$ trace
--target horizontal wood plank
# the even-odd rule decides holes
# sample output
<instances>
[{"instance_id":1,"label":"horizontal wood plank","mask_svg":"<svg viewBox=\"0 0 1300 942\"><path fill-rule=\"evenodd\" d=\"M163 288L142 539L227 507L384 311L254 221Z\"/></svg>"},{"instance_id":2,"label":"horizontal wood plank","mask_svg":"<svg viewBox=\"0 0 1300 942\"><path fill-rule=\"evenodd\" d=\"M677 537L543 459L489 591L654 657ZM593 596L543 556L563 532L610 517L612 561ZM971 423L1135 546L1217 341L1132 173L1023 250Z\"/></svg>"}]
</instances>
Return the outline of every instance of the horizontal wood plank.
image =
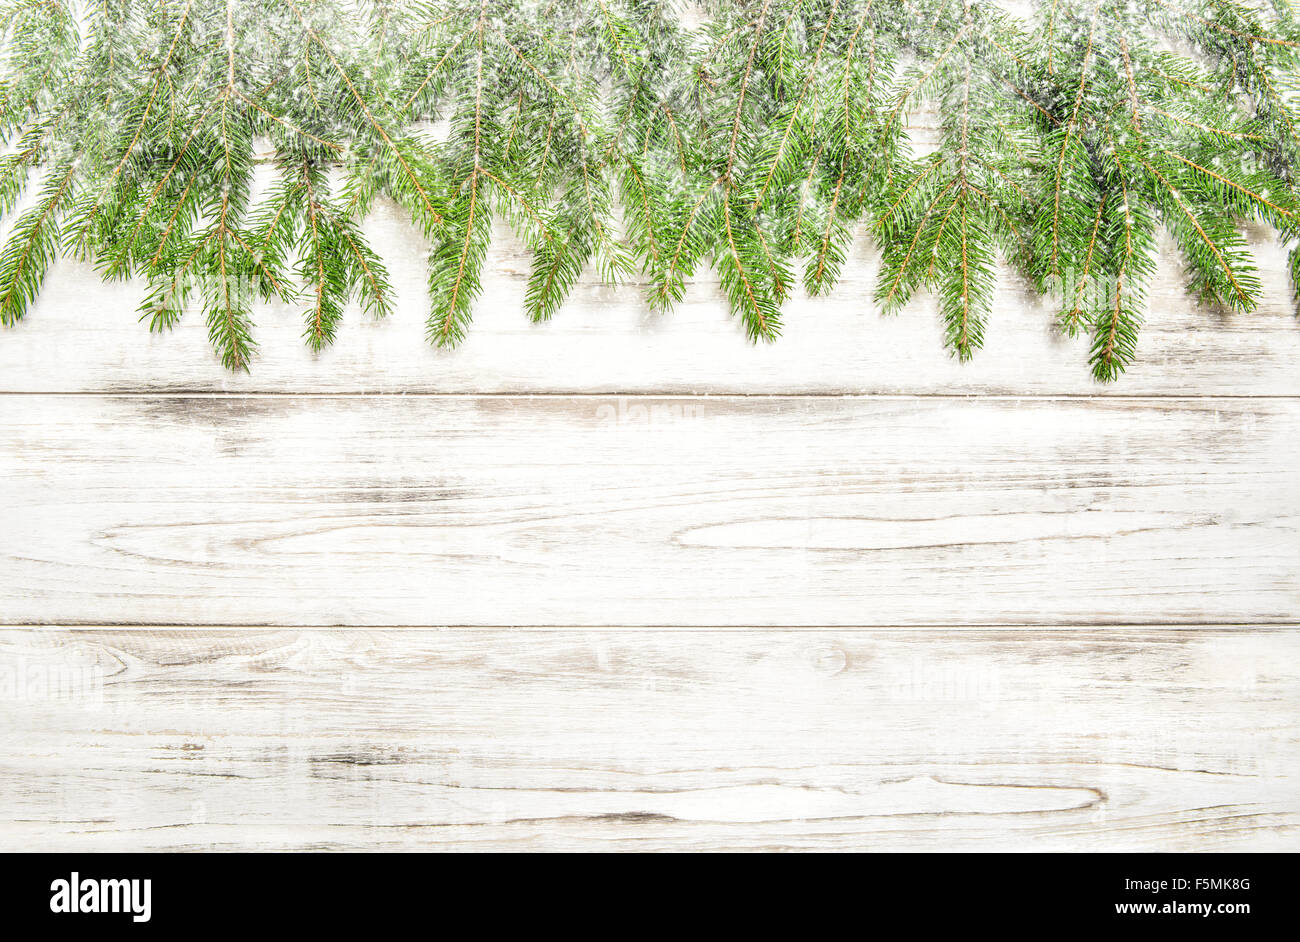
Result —
<instances>
[{"instance_id":1,"label":"horizontal wood plank","mask_svg":"<svg viewBox=\"0 0 1300 942\"><path fill-rule=\"evenodd\" d=\"M1300 742L1293 721L1300 707L1300 632L1292 630L1131 630L611 630L19 631L0 632L0 850L450 849L499 850L1300 850Z\"/></svg>"},{"instance_id":2,"label":"horizontal wood plank","mask_svg":"<svg viewBox=\"0 0 1300 942\"><path fill-rule=\"evenodd\" d=\"M352 310L333 348L315 356L302 344L303 322L297 309L277 306L258 308L256 337L262 349L249 375L226 372L209 348L202 316L191 312L171 335L151 335L137 320L142 287L136 283L103 284L90 266L61 261L52 269L39 301L20 325L0 332L0 391L182 391L520 393L932 393L1044 395L1300 395L1300 329L1289 294L1285 251L1269 233L1252 233L1265 290L1261 307L1250 314L1233 314L1194 304L1185 294L1177 252L1166 241L1150 296L1137 362L1119 383L1102 386L1090 379L1086 338L1066 339L1053 326L1053 309L1004 267L983 348L969 364L956 363L942 347L943 330L932 299L919 298L898 316L881 317L873 298L876 259L865 237L854 249L841 284L829 298L809 299L799 288L787 306L783 336L777 343L751 345L737 319L729 317L715 275L703 269L674 313L650 314L640 286L607 287L586 272L561 312L550 323L531 325L521 312L529 261L518 240L500 226L488 255L484 288L467 341L457 351L438 351L424 341L427 248L416 231L385 205L366 224L393 277L397 310L388 321L371 322Z\"/></svg>"},{"instance_id":3,"label":"horizontal wood plank","mask_svg":"<svg viewBox=\"0 0 1300 942\"><path fill-rule=\"evenodd\" d=\"M40 396L0 396L0 622L17 623L452 625L810 625L1295 622L1300 611L1300 402L1291 399L1071 400L776 398Z\"/></svg>"}]
</instances>

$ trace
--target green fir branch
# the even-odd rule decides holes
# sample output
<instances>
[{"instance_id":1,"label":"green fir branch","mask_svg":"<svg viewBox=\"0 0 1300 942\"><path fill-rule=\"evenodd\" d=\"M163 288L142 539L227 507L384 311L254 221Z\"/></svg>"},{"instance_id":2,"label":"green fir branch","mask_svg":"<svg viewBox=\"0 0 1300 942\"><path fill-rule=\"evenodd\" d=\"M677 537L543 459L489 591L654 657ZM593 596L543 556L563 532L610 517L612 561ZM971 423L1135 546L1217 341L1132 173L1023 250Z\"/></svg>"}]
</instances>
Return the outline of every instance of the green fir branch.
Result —
<instances>
[{"instance_id":1,"label":"green fir branch","mask_svg":"<svg viewBox=\"0 0 1300 942\"><path fill-rule=\"evenodd\" d=\"M257 305L271 298L300 306L309 348L331 345L352 308L383 318L394 305L386 268L364 235L364 219L381 200L397 205L429 247L427 340L451 347L465 338L486 279L492 233L508 225L531 255L522 313L536 322L557 317L585 270L614 283L640 270L651 309L672 309L702 266L712 266L737 324L752 341L776 339L792 294L832 292L863 235L881 250L874 300L891 313L922 291L935 295L947 347L963 361L981 348L1002 259L1060 302L1055 317L1065 334L1089 333L1092 374L1110 382L1133 362L1161 230L1178 246L1189 291L1201 301L1244 311L1258 305L1263 281L1241 229L1247 221L1271 227L1286 245L1300 301L1300 21L1286 3L1257 0L1043 0L1027 18L956 0L707 0L696 22L667 0L394 0L356 5L339 0L4 0L0 73L0 215L7 221L0 256L0 323L23 319L57 257L87 260L107 278L143 281L142 321L166 331L193 307L227 368L250 369ZM936 114L934 147L912 141L911 126Z\"/></svg>"}]
</instances>

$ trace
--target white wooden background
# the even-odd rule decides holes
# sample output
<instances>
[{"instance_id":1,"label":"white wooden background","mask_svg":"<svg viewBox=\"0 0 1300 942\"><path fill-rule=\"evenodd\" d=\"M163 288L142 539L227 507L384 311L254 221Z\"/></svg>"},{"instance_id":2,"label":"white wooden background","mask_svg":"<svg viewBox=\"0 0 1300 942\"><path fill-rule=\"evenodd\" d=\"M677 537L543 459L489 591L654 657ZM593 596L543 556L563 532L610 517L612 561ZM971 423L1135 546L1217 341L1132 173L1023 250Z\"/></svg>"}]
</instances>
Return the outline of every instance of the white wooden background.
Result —
<instances>
[{"instance_id":1,"label":"white wooden background","mask_svg":"<svg viewBox=\"0 0 1300 942\"><path fill-rule=\"evenodd\" d=\"M1197 309L1183 298L1171 251L1156 281L1138 363L1118 385L1098 387L1087 376L1086 343L1057 336L1049 312L1005 272L984 352L964 368L947 359L931 303L882 319L868 300L875 261L862 246L833 298L792 302L781 342L752 348L704 276L674 315L648 316L635 288L582 283L552 324L530 326L519 313L527 262L507 232L493 245L487 289L464 348L445 354L423 344L423 246L410 228L384 210L369 222L402 295L397 315L380 324L353 315L334 349L312 358L293 309L262 310L253 375L232 377L214 361L196 315L167 337L151 337L136 322L137 285L103 285L84 267L60 262L29 319L0 335L0 756L0 849L1056 849L1247 850L1300 849L1300 329L1289 306L1280 249L1260 239L1268 297L1250 316Z\"/></svg>"}]
</instances>

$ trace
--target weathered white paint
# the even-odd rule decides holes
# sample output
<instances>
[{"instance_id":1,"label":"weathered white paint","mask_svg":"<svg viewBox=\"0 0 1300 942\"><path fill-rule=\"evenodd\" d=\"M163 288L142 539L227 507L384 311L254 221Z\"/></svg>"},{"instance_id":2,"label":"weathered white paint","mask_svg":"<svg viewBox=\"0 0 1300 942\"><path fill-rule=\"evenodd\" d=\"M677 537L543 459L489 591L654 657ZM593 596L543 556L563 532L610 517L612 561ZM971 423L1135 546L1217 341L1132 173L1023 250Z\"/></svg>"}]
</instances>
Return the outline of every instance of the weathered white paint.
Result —
<instances>
[{"instance_id":1,"label":"weathered white paint","mask_svg":"<svg viewBox=\"0 0 1300 942\"><path fill-rule=\"evenodd\" d=\"M0 397L0 618L5 622L319 624L843 625L1295 621L1300 607L1300 402L1290 399L1028 400L919 398L263 397L34 395Z\"/></svg>"},{"instance_id":2,"label":"weathered white paint","mask_svg":"<svg viewBox=\"0 0 1300 942\"><path fill-rule=\"evenodd\" d=\"M103 285L83 267L61 262L26 322L0 334L0 624L0 764L0 849L254 849L261 848L1294 850L1298 848L1300 547L1300 342L1278 247L1261 242L1267 299L1254 315L1199 310L1181 295L1176 259L1166 250L1136 365L1121 383L1100 388L1086 375L1086 343L1057 337L1048 312L1005 275L984 351L967 367L948 360L931 303L882 319L869 300L873 266L863 245L833 299L793 301L780 343L751 348L704 275L674 315L648 316L634 287L607 289L586 278L552 324L528 326L518 313L527 263L508 234L494 245L473 331L459 352L434 352L423 343L423 244L384 208L368 224L393 273L401 303L387 324L350 319L335 348L313 359L292 310L259 312L261 355L250 377L226 374L210 354L197 316L162 338L135 324L136 285ZM534 629L390 627L423 624L564 626ZM120 629L130 623L186 625L164 631ZM11 626L91 624L95 632ZM391 626L297 630L314 623Z\"/></svg>"},{"instance_id":3,"label":"weathered white paint","mask_svg":"<svg viewBox=\"0 0 1300 942\"><path fill-rule=\"evenodd\" d=\"M516 630L51 632L11 631L0 634L0 676L87 678L58 696L27 686L0 729L0 849L574 849L578 850L773 849L1294 850L1300 830L1300 781L1294 718L1300 706L1300 634L1273 630L890 630Z\"/></svg>"}]
</instances>

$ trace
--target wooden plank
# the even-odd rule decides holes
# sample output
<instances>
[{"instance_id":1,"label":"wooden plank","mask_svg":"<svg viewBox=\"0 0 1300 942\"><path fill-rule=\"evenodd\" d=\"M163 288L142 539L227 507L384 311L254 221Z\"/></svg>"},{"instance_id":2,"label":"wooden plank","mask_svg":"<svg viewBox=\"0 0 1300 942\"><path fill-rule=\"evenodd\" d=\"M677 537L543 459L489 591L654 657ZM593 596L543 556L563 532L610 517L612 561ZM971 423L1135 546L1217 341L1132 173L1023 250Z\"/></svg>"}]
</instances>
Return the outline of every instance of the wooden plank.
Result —
<instances>
[{"instance_id":1,"label":"wooden plank","mask_svg":"<svg viewBox=\"0 0 1300 942\"><path fill-rule=\"evenodd\" d=\"M782 625L1296 622L1300 604L1296 562L1300 513L1300 402L1291 399L1027 400L916 398L266 397L0 395L0 620L6 623L391 624Z\"/></svg>"},{"instance_id":2,"label":"wooden plank","mask_svg":"<svg viewBox=\"0 0 1300 942\"><path fill-rule=\"evenodd\" d=\"M12 630L0 633L0 850L448 849L501 850L1300 850L1300 743L1294 721L1300 706L1300 633L1294 630L1133 630L396 630L91 632Z\"/></svg>"},{"instance_id":3,"label":"wooden plank","mask_svg":"<svg viewBox=\"0 0 1300 942\"><path fill-rule=\"evenodd\" d=\"M859 238L839 289L828 299L808 299L800 288L789 304L781 341L756 347L746 342L740 322L728 316L714 275L704 270L677 311L662 317L647 311L641 286L605 287L587 272L562 311L548 324L532 325L520 313L529 260L509 232L500 228L488 256L485 286L468 339L457 352L437 351L424 342L426 245L389 207L383 207L366 223L393 276L398 309L389 321L376 323L352 311L333 348L315 357L303 345L300 313L289 307L264 307L256 315L261 353L250 376L225 372L208 347L202 316L192 312L170 336L151 336L137 320L140 284L102 284L90 266L61 261L50 274L39 302L19 326L0 332L0 391L487 392L1044 394L1113 395L1300 395L1300 330L1289 295L1285 252L1268 232L1253 233L1266 291L1259 311L1236 315L1194 305L1183 292L1180 261L1166 242L1140 343L1140 360L1119 384L1096 384L1087 372L1087 339L1066 340L1053 328L1053 310L1004 269L984 347L971 364L959 365L942 348L942 328L932 299L919 299L897 317L883 318L871 299L877 262L865 238Z\"/></svg>"}]
</instances>

